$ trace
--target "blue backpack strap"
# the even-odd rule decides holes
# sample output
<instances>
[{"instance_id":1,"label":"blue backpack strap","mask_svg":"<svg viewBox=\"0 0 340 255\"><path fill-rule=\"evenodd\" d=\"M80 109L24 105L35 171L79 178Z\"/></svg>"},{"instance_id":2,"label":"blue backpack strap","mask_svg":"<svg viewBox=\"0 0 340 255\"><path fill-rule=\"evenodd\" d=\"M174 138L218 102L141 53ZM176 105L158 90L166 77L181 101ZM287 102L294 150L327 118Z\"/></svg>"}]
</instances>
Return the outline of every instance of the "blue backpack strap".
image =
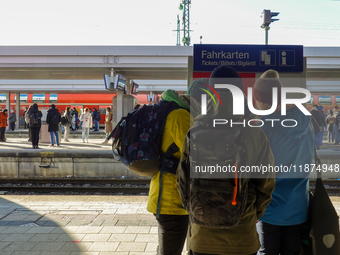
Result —
<instances>
[{"instance_id":1,"label":"blue backpack strap","mask_svg":"<svg viewBox=\"0 0 340 255\"><path fill-rule=\"evenodd\" d=\"M158 196L156 213L156 217L159 218L160 212L160 207L162 192L163 191L162 180L163 172L167 172L169 173L176 174L177 167L180 160L176 158L172 155L175 153L179 150L178 146L174 143L172 143L167 150L162 156L163 156L161 161L162 163L160 167L159 186L159 192ZM177 162L173 162L174 159L177 159Z\"/></svg>"}]
</instances>

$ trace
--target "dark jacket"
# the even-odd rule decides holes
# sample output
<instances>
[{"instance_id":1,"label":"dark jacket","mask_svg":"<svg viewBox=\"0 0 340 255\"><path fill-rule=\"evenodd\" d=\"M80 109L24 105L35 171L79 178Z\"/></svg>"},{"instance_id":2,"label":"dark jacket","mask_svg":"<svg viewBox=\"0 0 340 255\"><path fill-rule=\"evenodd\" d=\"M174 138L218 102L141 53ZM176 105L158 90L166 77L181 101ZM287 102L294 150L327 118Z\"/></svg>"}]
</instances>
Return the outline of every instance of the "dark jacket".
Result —
<instances>
[{"instance_id":1,"label":"dark jacket","mask_svg":"<svg viewBox=\"0 0 340 255\"><path fill-rule=\"evenodd\" d=\"M73 109L71 113L71 115L75 115L76 118L78 118L79 114L78 116L78 111L74 109Z\"/></svg>"},{"instance_id":2,"label":"dark jacket","mask_svg":"<svg viewBox=\"0 0 340 255\"><path fill-rule=\"evenodd\" d=\"M39 110L38 109L38 105L36 104L35 103L29 111L29 116L31 116L31 114L36 113L38 113L38 116L41 118L43 115L41 111ZM34 124L30 125L30 128L33 127L31 128L36 127L41 127L41 122L40 120L39 124Z\"/></svg>"},{"instance_id":3,"label":"dark jacket","mask_svg":"<svg viewBox=\"0 0 340 255\"><path fill-rule=\"evenodd\" d=\"M16 122L16 114L13 112L12 112L9 117L9 119L8 119L10 123L12 122Z\"/></svg>"},{"instance_id":4,"label":"dark jacket","mask_svg":"<svg viewBox=\"0 0 340 255\"><path fill-rule=\"evenodd\" d=\"M328 132L332 132L334 123L335 123L335 119L334 115L328 115L326 119L326 123L328 126L327 125L327 130Z\"/></svg>"},{"instance_id":5,"label":"dark jacket","mask_svg":"<svg viewBox=\"0 0 340 255\"><path fill-rule=\"evenodd\" d=\"M67 123L65 125L66 127L70 127L72 124L72 122L71 111L65 111L63 116L66 117Z\"/></svg>"},{"instance_id":6,"label":"dark jacket","mask_svg":"<svg viewBox=\"0 0 340 255\"><path fill-rule=\"evenodd\" d=\"M311 112L312 116L311 120L314 130L314 134L320 133L319 126L326 126L324 115L317 110L316 107L313 107Z\"/></svg>"},{"instance_id":7,"label":"dark jacket","mask_svg":"<svg viewBox=\"0 0 340 255\"><path fill-rule=\"evenodd\" d=\"M61 117L59 112L58 109L54 108L51 108L49 111L48 109L46 122L49 126L48 127L48 132L54 132L59 131L58 124L60 122L60 119ZM56 114L57 116L57 120L59 121L57 121L58 123L54 124L50 123L52 122L52 117Z\"/></svg>"},{"instance_id":8,"label":"dark jacket","mask_svg":"<svg viewBox=\"0 0 340 255\"><path fill-rule=\"evenodd\" d=\"M334 124L335 125L338 127L340 126L339 119L339 114L340 113L336 112L334 114L335 119Z\"/></svg>"},{"instance_id":9,"label":"dark jacket","mask_svg":"<svg viewBox=\"0 0 340 255\"><path fill-rule=\"evenodd\" d=\"M98 112L96 109L93 111L92 118L93 116L93 120L95 120L99 121L101 119L99 118L98 117Z\"/></svg>"}]
</instances>

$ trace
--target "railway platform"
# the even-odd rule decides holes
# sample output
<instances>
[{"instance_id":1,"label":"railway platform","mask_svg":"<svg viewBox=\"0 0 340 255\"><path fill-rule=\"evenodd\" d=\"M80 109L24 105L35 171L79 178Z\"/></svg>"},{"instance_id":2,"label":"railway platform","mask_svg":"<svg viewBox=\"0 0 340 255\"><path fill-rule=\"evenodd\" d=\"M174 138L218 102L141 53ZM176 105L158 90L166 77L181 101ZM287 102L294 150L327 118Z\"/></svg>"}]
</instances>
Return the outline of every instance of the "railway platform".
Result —
<instances>
[{"instance_id":1,"label":"railway platform","mask_svg":"<svg viewBox=\"0 0 340 255\"><path fill-rule=\"evenodd\" d=\"M113 158L111 144L102 144L105 136L102 138L98 137L98 132L93 132L90 134L89 143L83 143L80 134L69 138L70 142L61 142L61 147L49 147L49 143L39 143L40 149L33 149L26 135L18 136L9 132L6 134L7 142L0 142L0 175L3 178L38 178L45 177L49 178L66 177L86 177L119 178L123 177L132 178L140 178L139 176L128 170L118 161ZM332 165L333 168L340 163L339 157L340 153L340 145L335 145L324 140L324 147L317 151L318 156L321 160L322 164ZM340 179L340 172L326 172L322 177L327 178ZM316 177L316 172L311 174L312 178Z\"/></svg>"},{"instance_id":2,"label":"railway platform","mask_svg":"<svg viewBox=\"0 0 340 255\"><path fill-rule=\"evenodd\" d=\"M152 255L156 254L158 238L157 233L157 223L153 214L146 211L147 196L51 196L43 195L37 196L27 195L11 196L1 195L0 200L0 254L5 255L116 255Z\"/></svg>"},{"instance_id":3,"label":"railway platform","mask_svg":"<svg viewBox=\"0 0 340 255\"><path fill-rule=\"evenodd\" d=\"M147 196L71 196L27 195L0 195L0 255L7 255L156 255L158 239L157 234L157 223L154 216L146 210ZM340 213L340 197L330 197L339 215ZM186 254L184 250L181 254Z\"/></svg>"},{"instance_id":4,"label":"railway platform","mask_svg":"<svg viewBox=\"0 0 340 255\"><path fill-rule=\"evenodd\" d=\"M120 178L123 176L129 178L141 178L129 170L118 161L113 158L112 149L110 144L102 144L104 139L90 137L88 143L83 143L82 138L69 138L70 142L61 142L59 147L49 147L49 143L39 143L39 149L32 149L32 144L29 142L27 137L13 137L6 135L7 142L0 142L0 175L3 178L26 178L57 177L92 177L115 178Z\"/></svg>"},{"instance_id":5,"label":"railway platform","mask_svg":"<svg viewBox=\"0 0 340 255\"><path fill-rule=\"evenodd\" d=\"M27 137L28 140L28 129L24 129L22 128L20 129L16 129L13 131L7 131L6 129L6 137L9 138L23 138ZM99 139L105 139L105 134L104 129L99 129L99 131L94 131L90 130L89 134L90 138ZM82 132L80 128L79 130L71 131L73 130L70 131L69 138L74 139L72 138L81 139L81 136ZM63 131L62 133L62 138L63 136Z\"/></svg>"}]
</instances>

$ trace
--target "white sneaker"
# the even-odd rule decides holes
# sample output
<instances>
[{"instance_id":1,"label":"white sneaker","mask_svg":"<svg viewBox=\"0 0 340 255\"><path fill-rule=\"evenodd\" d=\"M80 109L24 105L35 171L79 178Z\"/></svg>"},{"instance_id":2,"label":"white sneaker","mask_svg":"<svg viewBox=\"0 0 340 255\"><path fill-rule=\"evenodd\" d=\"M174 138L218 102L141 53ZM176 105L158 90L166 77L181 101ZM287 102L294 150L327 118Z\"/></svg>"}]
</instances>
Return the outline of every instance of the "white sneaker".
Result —
<instances>
[{"instance_id":1,"label":"white sneaker","mask_svg":"<svg viewBox=\"0 0 340 255\"><path fill-rule=\"evenodd\" d=\"M85 140L83 140L83 143L85 143Z\"/></svg>"}]
</instances>

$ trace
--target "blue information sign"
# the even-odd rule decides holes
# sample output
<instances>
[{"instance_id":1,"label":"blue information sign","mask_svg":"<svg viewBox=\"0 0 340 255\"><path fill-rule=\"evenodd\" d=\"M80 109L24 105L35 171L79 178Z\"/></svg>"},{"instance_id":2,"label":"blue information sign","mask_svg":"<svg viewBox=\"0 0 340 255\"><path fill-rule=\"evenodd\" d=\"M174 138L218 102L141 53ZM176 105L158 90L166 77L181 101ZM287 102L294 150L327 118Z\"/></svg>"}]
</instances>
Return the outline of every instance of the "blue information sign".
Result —
<instances>
[{"instance_id":1,"label":"blue information sign","mask_svg":"<svg viewBox=\"0 0 340 255\"><path fill-rule=\"evenodd\" d=\"M202 44L196 44L194 47L194 63L193 72L211 72L216 67L220 65L225 65L233 68L239 72L263 72L269 69L273 69L279 72L303 72L303 46L289 45L224 45Z\"/></svg>"}]
</instances>

